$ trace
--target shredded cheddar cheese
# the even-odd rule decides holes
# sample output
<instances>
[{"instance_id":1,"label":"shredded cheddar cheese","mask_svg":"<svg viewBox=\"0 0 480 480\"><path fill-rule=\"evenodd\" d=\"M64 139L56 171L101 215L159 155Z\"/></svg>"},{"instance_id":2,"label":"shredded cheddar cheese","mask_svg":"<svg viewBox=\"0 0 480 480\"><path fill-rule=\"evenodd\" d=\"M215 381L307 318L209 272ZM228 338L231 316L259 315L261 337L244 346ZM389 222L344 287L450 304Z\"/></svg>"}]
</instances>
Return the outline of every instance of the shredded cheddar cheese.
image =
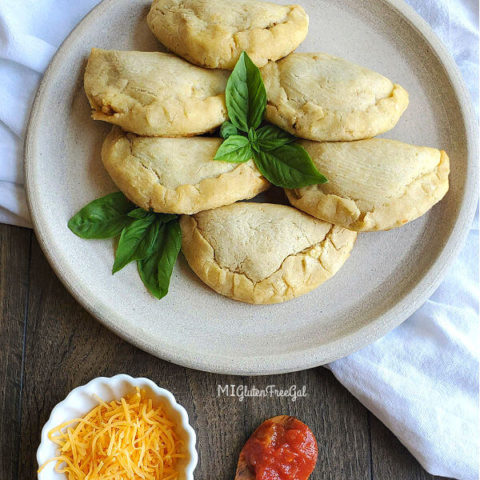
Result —
<instances>
[{"instance_id":1,"label":"shredded cheddar cheese","mask_svg":"<svg viewBox=\"0 0 480 480\"><path fill-rule=\"evenodd\" d=\"M66 473L68 480L176 480L179 474L175 467L178 459L184 457L182 442L176 434L175 423L170 420L161 406L154 407L151 399L146 398L145 393L137 388L136 392L118 401L105 402L98 398L100 404L84 416L64 423L51 430L48 435L49 439L59 446L59 455L42 465L38 473L49 463L55 461L55 470L59 473Z\"/></svg>"}]
</instances>

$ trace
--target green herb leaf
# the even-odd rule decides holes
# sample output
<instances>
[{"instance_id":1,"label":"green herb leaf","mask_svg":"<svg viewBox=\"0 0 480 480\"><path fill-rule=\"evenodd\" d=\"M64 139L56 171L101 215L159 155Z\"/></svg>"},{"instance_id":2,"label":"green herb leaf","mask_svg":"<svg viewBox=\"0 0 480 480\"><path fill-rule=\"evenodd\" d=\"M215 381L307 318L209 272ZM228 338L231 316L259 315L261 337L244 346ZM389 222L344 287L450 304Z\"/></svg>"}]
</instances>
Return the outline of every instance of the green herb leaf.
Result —
<instances>
[{"instance_id":1,"label":"green herb leaf","mask_svg":"<svg viewBox=\"0 0 480 480\"><path fill-rule=\"evenodd\" d=\"M231 135L219 147L215 155L214 160L227 161L225 162L241 163L245 162L252 158L252 154L249 141L246 137L239 135Z\"/></svg>"},{"instance_id":2,"label":"green herb leaf","mask_svg":"<svg viewBox=\"0 0 480 480\"><path fill-rule=\"evenodd\" d=\"M295 141L295 137L283 130L273 125L268 124L262 127L257 130L257 142L259 150L266 151L270 151L287 144L291 143Z\"/></svg>"},{"instance_id":3,"label":"green herb leaf","mask_svg":"<svg viewBox=\"0 0 480 480\"><path fill-rule=\"evenodd\" d=\"M143 218L144 218L150 213L148 211L141 208L136 208L128 213L127 215L132 218L138 219Z\"/></svg>"},{"instance_id":4,"label":"green herb leaf","mask_svg":"<svg viewBox=\"0 0 480 480\"><path fill-rule=\"evenodd\" d=\"M248 139L250 143L251 148L255 151L258 152L260 151L257 142L257 133L255 129L254 128L250 128L248 132Z\"/></svg>"},{"instance_id":5,"label":"green herb leaf","mask_svg":"<svg viewBox=\"0 0 480 480\"><path fill-rule=\"evenodd\" d=\"M137 260L146 258L150 256L153 252L156 242L157 237L160 229L162 225L172 221L178 218L178 216L174 214L155 214L155 220L148 230L146 234L138 246L136 250L136 254L135 256Z\"/></svg>"},{"instance_id":6,"label":"green herb leaf","mask_svg":"<svg viewBox=\"0 0 480 480\"><path fill-rule=\"evenodd\" d=\"M326 178L316 168L307 152L299 145L294 143L284 145L274 150L267 152L255 152L255 164L265 178L275 185L279 187L290 189L299 188L310 185L328 182Z\"/></svg>"},{"instance_id":7,"label":"green herb leaf","mask_svg":"<svg viewBox=\"0 0 480 480\"><path fill-rule=\"evenodd\" d=\"M147 211L141 208L136 208L138 209L133 210L126 215L133 218L138 219L144 218L152 214L155 214L158 220L162 223L167 223L172 220L176 219L179 215L173 214L158 213L151 211Z\"/></svg>"},{"instance_id":8,"label":"green herb leaf","mask_svg":"<svg viewBox=\"0 0 480 480\"><path fill-rule=\"evenodd\" d=\"M158 284L163 296L167 294L169 286L171 275L181 247L181 240L182 238L180 225L178 221L174 222L171 222L165 226L165 231L162 248L160 255L158 267Z\"/></svg>"},{"instance_id":9,"label":"green herb leaf","mask_svg":"<svg viewBox=\"0 0 480 480\"><path fill-rule=\"evenodd\" d=\"M226 139L230 136L234 135L238 135L238 129L231 122L227 121L225 121L222 125L220 129L220 134L222 138Z\"/></svg>"},{"instance_id":10,"label":"green herb leaf","mask_svg":"<svg viewBox=\"0 0 480 480\"><path fill-rule=\"evenodd\" d=\"M157 220L161 222L162 223L167 223L172 221L178 218L178 215L174 214L157 213L156 216L157 216Z\"/></svg>"},{"instance_id":11,"label":"green herb leaf","mask_svg":"<svg viewBox=\"0 0 480 480\"><path fill-rule=\"evenodd\" d=\"M249 128L257 128L262 121L266 106L267 100L266 92L260 72L258 68L251 60L245 52L242 52L228 80L225 93L227 109L230 120L233 125L244 132L248 132Z\"/></svg>"},{"instance_id":12,"label":"green herb leaf","mask_svg":"<svg viewBox=\"0 0 480 480\"><path fill-rule=\"evenodd\" d=\"M160 232L157 238L153 253L148 257L142 260L137 261L139 274L145 286L156 298L161 299L168 293L169 285L172 272L181 247L181 231L178 220L161 226Z\"/></svg>"},{"instance_id":13,"label":"green herb leaf","mask_svg":"<svg viewBox=\"0 0 480 480\"><path fill-rule=\"evenodd\" d=\"M127 214L135 206L120 192L115 192L95 200L85 206L69 220L68 227L73 233L82 238L89 239L103 239L117 236L132 220Z\"/></svg>"},{"instance_id":14,"label":"green herb leaf","mask_svg":"<svg viewBox=\"0 0 480 480\"><path fill-rule=\"evenodd\" d=\"M135 258L132 258L130 261L143 259L149 257L153 252L160 229L163 223L158 217L154 221L147 230L145 235L138 245L135 252Z\"/></svg>"},{"instance_id":15,"label":"green herb leaf","mask_svg":"<svg viewBox=\"0 0 480 480\"><path fill-rule=\"evenodd\" d=\"M156 217L155 213L150 213L146 216L135 220L126 227L122 231L116 252L114 264L112 269L112 273L116 273L132 261L144 258L150 247L149 243L155 235L155 232L149 232L150 227L157 228L154 224Z\"/></svg>"}]
</instances>

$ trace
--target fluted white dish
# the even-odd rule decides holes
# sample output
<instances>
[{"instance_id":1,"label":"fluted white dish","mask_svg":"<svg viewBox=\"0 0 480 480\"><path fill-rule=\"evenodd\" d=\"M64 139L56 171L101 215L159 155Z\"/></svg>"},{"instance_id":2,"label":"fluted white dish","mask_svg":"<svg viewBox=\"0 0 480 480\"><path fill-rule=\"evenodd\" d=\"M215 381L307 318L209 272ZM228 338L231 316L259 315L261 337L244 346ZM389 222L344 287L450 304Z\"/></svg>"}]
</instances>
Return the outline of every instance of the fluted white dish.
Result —
<instances>
[{"instance_id":1,"label":"fluted white dish","mask_svg":"<svg viewBox=\"0 0 480 480\"><path fill-rule=\"evenodd\" d=\"M77 387L69 393L65 399L54 407L48 420L41 431L41 442L37 451L37 460L39 467L58 454L57 446L48 437L48 432L57 426L69 420L83 416L98 405L97 396L106 401L118 400L133 391L138 387L144 390L147 396L151 397L154 401L161 402L167 414L177 425L177 433L183 441L185 446L186 457L178 461L177 468L180 473L179 480L193 480L193 473L198 461L198 457L196 449L196 434L190 425L187 412L181 405L177 403L172 393L165 389L161 388L152 381L146 378L135 378L124 374L120 374L109 378L105 377L97 377L85 385ZM38 476L38 480L67 480L67 475L55 472L54 468L55 462L50 462Z\"/></svg>"}]
</instances>

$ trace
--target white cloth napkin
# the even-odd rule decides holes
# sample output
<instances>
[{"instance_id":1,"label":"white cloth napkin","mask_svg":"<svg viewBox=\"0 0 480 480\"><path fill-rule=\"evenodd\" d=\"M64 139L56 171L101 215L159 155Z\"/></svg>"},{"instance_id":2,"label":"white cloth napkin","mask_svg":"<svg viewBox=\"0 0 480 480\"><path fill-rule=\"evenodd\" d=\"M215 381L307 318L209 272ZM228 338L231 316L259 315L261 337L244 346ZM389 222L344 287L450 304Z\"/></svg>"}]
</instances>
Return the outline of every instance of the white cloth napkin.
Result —
<instances>
[{"instance_id":1,"label":"white cloth napkin","mask_svg":"<svg viewBox=\"0 0 480 480\"><path fill-rule=\"evenodd\" d=\"M478 227L470 231L465 247L441 285L427 302L404 323L375 343L345 358L332 363L329 367L340 382L391 430L419 461L426 470L433 474L467 480L478 480L479 442L479 396L478 371L480 330L478 319Z\"/></svg>"},{"instance_id":2,"label":"white cloth napkin","mask_svg":"<svg viewBox=\"0 0 480 480\"><path fill-rule=\"evenodd\" d=\"M478 428L479 424L478 393L479 326L478 321L478 228L473 228L464 249L445 280L429 301L408 320L381 340L346 358L333 363L329 366L337 378L368 408L386 424L430 473L466 480L478 479ZM100 0L0 0L0 222L30 226L23 185L23 141L29 111L41 76L61 42L79 21ZM453 54L471 91L474 104L478 106L478 2L474 0L407 0L411 5L429 22Z\"/></svg>"}]
</instances>

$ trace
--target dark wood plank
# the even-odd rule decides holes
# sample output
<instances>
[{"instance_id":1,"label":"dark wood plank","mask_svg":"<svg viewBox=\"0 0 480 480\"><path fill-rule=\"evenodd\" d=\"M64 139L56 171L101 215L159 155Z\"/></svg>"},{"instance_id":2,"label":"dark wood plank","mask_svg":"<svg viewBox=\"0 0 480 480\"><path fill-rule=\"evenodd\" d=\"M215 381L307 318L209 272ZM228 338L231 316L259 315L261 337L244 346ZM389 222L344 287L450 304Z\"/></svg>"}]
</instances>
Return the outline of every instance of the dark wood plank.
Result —
<instances>
[{"instance_id":1,"label":"dark wood plank","mask_svg":"<svg viewBox=\"0 0 480 480\"><path fill-rule=\"evenodd\" d=\"M417 461L385 425L372 414L369 412L369 420L371 432L372 458L372 466L373 478L376 480L450 480L445 477L433 476L426 472Z\"/></svg>"},{"instance_id":2,"label":"dark wood plank","mask_svg":"<svg viewBox=\"0 0 480 480\"><path fill-rule=\"evenodd\" d=\"M199 452L200 462L195 477L199 479L233 479L237 461L237 457L243 443L244 422L243 405L234 398L218 394L218 385L231 385L239 382L240 377L208 374L192 370L185 371L195 408L193 422L198 438L197 448Z\"/></svg>"},{"instance_id":3,"label":"dark wood plank","mask_svg":"<svg viewBox=\"0 0 480 480\"><path fill-rule=\"evenodd\" d=\"M22 387L22 358L25 316L28 285L28 268L30 248L31 231L27 229L5 225L0 225L0 337L1 341L0 356L0 410L2 414L0 420L0 479L13 479L17 477L20 417L21 413L20 404L20 399Z\"/></svg>"}]
</instances>

